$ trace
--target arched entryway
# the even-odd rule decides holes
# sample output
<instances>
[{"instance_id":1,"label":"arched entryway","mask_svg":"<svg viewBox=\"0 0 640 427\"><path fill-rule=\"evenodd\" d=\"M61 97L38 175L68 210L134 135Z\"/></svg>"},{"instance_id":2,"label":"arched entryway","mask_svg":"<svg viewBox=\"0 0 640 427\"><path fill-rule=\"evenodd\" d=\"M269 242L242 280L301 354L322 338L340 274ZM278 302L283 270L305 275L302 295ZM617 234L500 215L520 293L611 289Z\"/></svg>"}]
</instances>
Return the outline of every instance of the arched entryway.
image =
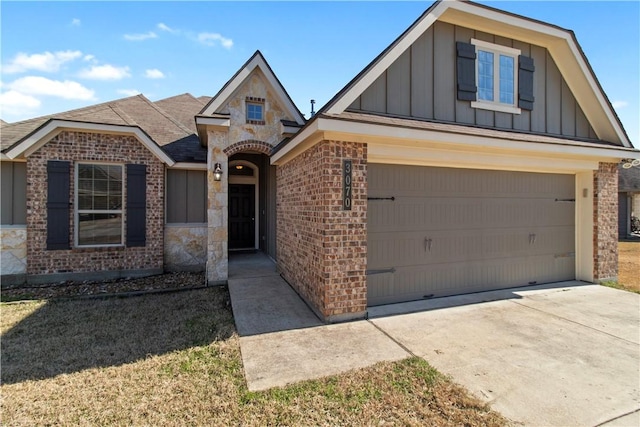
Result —
<instances>
[{"instance_id":1,"label":"arched entryway","mask_svg":"<svg viewBox=\"0 0 640 427\"><path fill-rule=\"evenodd\" d=\"M230 252L237 252L249 250L258 250L264 252L272 258L276 257L275 249L276 207L275 167L270 165L269 156L253 151L251 152L242 152L231 155L228 160L229 179L228 184L228 248Z\"/></svg>"}]
</instances>

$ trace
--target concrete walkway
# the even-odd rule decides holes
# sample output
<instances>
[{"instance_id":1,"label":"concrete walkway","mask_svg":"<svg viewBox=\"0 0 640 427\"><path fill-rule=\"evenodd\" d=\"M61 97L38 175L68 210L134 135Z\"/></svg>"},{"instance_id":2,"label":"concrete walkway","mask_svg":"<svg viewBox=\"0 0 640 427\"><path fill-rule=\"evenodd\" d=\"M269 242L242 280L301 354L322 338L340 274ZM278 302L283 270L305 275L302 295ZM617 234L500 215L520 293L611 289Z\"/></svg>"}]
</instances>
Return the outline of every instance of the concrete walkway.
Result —
<instances>
[{"instance_id":1,"label":"concrete walkway","mask_svg":"<svg viewBox=\"0 0 640 427\"><path fill-rule=\"evenodd\" d=\"M276 273L274 264L265 255L257 264L248 257L231 258L229 286L234 314L239 334L246 379L250 390L261 390L307 379L317 378L367 366L382 361L392 361L415 355L421 357L509 418L525 425L578 426L640 426L640 295L599 286L572 282L482 293L369 308L370 320L324 326L301 299Z\"/></svg>"}]
</instances>

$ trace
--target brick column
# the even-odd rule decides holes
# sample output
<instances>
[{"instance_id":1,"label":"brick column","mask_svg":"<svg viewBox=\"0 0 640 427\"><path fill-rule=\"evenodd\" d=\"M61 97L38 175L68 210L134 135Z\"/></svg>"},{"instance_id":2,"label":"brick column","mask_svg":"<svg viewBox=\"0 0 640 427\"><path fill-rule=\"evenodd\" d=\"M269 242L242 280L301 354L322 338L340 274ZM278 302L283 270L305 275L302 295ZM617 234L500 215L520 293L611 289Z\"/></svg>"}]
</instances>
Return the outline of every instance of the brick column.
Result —
<instances>
[{"instance_id":1,"label":"brick column","mask_svg":"<svg viewBox=\"0 0 640 427\"><path fill-rule=\"evenodd\" d=\"M618 208L618 169L616 163L600 163L598 169L594 174L594 200L593 213L594 229L593 233L594 257L594 280L598 282L608 280L617 280L618 270L618 254L617 250L618 238L617 230Z\"/></svg>"},{"instance_id":2,"label":"brick column","mask_svg":"<svg viewBox=\"0 0 640 427\"><path fill-rule=\"evenodd\" d=\"M366 212L367 205L366 144L334 141L322 141L277 169L277 241L278 267L284 277L309 304L321 318L328 322L334 322L364 317L367 305L366 270L367 245ZM353 167L353 194L351 211L343 209L342 188L342 162L346 159L351 160Z\"/></svg>"}]
</instances>

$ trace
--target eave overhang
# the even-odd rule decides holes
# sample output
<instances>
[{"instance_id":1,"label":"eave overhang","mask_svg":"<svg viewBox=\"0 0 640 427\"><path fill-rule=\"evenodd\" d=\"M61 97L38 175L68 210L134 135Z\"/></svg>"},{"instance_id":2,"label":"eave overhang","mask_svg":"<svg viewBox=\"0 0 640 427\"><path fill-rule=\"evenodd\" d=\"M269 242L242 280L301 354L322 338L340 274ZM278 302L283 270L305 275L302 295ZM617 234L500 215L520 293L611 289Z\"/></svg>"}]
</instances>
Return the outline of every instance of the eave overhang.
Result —
<instances>
[{"instance_id":1,"label":"eave overhang","mask_svg":"<svg viewBox=\"0 0 640 427\"><path fill-rule=\"evenodd\" d=\"M3 153L7 159L13 160L25 158L32 154L58 134L63 131L78 131L96 133L102 133L114 135L126 135L133 136L160 160L168 166L173 166L176 162L167 154L166 154L156 142L138 126L105 124L86 122L81 122L57 119L51 119L16 143Z\"/></svg>"},{"instance_id":2,"label":"eave overhang","mask_svg":"<svg viewBox=\"0 0 640 427\"><path fill-rule=\"evenodd\" d=\"M505 169L544 172L572 172L597 169L599 162L618 162L623 159L640 158L640 151L636 149L541 135L472 127L462 125L370 116L370 121L365 114L345 113L339 116L323 115L317 116L293 139L300 139L297 144L288 143L280 147L270 158L273 165L283 165L304 151L325 140L347 141L367 144L367 162L423 165L428 166Z\"/></svg>"}]
</instances>

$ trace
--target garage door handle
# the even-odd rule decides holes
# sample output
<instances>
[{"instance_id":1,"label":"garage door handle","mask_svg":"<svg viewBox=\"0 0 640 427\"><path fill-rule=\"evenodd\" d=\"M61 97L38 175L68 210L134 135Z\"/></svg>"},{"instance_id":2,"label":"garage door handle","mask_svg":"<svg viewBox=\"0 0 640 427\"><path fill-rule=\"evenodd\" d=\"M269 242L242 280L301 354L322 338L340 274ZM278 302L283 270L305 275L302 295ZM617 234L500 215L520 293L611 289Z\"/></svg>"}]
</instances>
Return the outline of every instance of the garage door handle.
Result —
<instances>
[{"instance_id":1,"label":"garage door handle","mask_svg":"<svg viewBox=\"0 0 640 427\"><path fill-rule=\"evenodd\" d=\"M529 244L535 244L536 240L536 234L529 234Z\"/></svg>"},{"instance_id":2,"label":"garage door handle","mask_svg":"<svg viewBox=\"0 0 640 427\"><path fill-rule=\"evenodd\" d=\"M432 243L432 239L430 238L425 238L424 242L425 252L429 251L429 252L431 251Z\"/></svg>"}]
</instances>

